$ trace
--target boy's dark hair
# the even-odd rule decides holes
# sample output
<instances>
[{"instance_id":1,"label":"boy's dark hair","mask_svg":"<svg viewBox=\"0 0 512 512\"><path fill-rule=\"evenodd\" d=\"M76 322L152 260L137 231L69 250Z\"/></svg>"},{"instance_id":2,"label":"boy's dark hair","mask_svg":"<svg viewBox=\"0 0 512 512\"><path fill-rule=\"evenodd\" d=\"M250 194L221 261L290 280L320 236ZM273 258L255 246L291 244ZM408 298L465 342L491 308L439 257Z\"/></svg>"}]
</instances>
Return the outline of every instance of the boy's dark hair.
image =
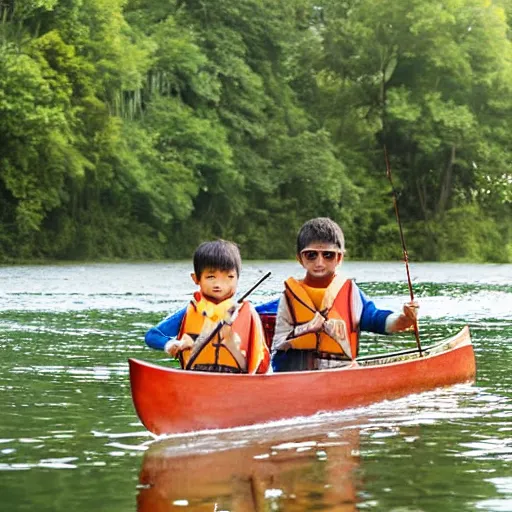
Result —
<instances>
[{"instance_id":1,"label":"boy's dark hair","mask_svg":"<svg viewBox=\"0 0 512 512\"><path fill-rule=\"evenodd\" d=\"M297 236L297 254L300 254L303 249L314 243L323 243L336 245L343 253L345 248L343 232L338 224L329 218L323 217L319 217L310 220L303 224Z\"/></svg>"},{"instance_id":2,"label":"boy's dark hair","mask_svg":"<svg viewBox=\"0 0 512 512\"><path fill-rule=\"evenodd\" d=\"M239 249L235 243L219 239L215 241L205 242L199 245L195 251L193 257L194 272L199 280L203 271L210 269L225 271L235 269L238 277L240 275L241 267L241 257Z\"/></svg>"}]
</instances>

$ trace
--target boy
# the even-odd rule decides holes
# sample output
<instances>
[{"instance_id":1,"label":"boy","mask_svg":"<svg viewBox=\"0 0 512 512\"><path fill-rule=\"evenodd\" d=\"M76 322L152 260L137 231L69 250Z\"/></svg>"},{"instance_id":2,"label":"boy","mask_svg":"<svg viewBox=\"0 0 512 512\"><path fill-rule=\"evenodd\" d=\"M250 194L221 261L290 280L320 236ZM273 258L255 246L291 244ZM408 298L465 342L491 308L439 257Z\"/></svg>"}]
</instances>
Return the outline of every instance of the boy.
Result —
<instances>
[{"instance_id":1,"label":"boy","mask_svg":"<svg viewBox=\"0 0 512 512\"><path fill-rule=\"evenodd\" d=\"M300 281L290 278L285 282L285 290L279 303L272 347L272 367L274 372L318 369L346 364L356 358L358 352L359 330L374 332L383 334L402 331L415 325L417 304L407 303L402 314L386 310L379 310L359 289L355 283L336 273L336 268L342 263L344 251L344 236L340 227L329 218L315 218L305 223L299 231L297 239L297 259L306 271L305 278Z\"/></svg>"},{"instance_id":2,"label":"boy","mask_svg":"<svg viewBox=\"0 0 512 512\"><path fill-rule=\"evenodd\" d=\"M222 240L202 243L196 250L193 257L194 272L191 276L194 282L199 288L187 308L176 313L148 331L144 339L150 347L163 350L174 357L179 358L182 368L197 370L236 373L264 373L268 370L270 356L259 316L248 301L238 304L233 300L236 291L241 268L241 256L238 248L234 243Z\"/></svg>"}]
</instances>

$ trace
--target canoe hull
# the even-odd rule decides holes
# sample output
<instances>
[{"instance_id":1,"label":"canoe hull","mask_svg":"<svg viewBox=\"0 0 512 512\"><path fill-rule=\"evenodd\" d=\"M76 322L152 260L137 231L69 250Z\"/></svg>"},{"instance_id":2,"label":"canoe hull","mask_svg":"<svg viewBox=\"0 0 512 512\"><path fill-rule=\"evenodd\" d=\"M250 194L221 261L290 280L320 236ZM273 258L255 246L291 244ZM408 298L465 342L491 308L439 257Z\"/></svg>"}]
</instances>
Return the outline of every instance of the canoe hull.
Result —
<instances>
[{"instance_id":1,"label":"canoe hull","mask_svg":"<svg viewBox=\"0 0 512 512\"><path fill-rule=\"evenodd\" d=\"M337 411L454 384L474 381L476 373L475 357L468 327L464 327L455 337L444 342L448 348L438 353L427 349L423 357L403 358L392 356L385 358L383 364L373 364L348 368L315 371L293 372L263 375L243 375L196 372L167 368L134 359L129 359L131 388L134 405L140 419L148 430L158 435L189 432L199 430L229 428L301 416L308 416L323 411Z\"/></svg>"}]
</instances>

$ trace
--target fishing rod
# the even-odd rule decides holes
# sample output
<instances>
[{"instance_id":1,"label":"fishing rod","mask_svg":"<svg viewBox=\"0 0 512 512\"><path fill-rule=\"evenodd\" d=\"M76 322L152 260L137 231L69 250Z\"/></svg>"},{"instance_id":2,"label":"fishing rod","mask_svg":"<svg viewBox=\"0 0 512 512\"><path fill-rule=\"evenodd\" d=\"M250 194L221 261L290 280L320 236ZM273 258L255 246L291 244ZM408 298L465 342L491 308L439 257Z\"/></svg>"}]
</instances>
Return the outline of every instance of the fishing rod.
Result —
<instances>
[{"instance_id":1,"label":"fishing rod","mask_svg":"<svg viewBox=\"0 0 512 512\"><path fill-rule=\"evenodd\" d=\"M271 275L271 271L269 271L262 277L236 302L241 303L255 290L255 289Z\"/></svg>"},{"instance_id":2,"label":"fishing rod","mask_svg":"<svg viewBox=\"0 0 512 512\"><path fill-rule=\"evenodd\" d=\"M408 253L406 248L404 236L399 214L397 194L392 180L391 169L389 162L387 148L384 144L384 152L386 167L386 173L390 183L392 191L394 207L396 217L399 229L404 261L406 269L406 271L411 303L414 301L414 294L410 274ZM415 318L413 327L417 346L421 357L422 353L417 319Z\"/></svg>"},{"instance_id":3,"label":"fishing rod","mask_svg":"<svg viewBox=\"0 0 512 512\"><path fill-rule=\"evenodd\" d=\"M219 333L223 326L227 323L226 320L221 320L215 327L205 338L198 343L193 346L190 357L188 361L185 369L189 369L199 354L208 343ZM237 300L237 303L240 304L264 281L271 275L271 272L269 271L262 277L245 293Z\"/></svg>"}]
</instances>

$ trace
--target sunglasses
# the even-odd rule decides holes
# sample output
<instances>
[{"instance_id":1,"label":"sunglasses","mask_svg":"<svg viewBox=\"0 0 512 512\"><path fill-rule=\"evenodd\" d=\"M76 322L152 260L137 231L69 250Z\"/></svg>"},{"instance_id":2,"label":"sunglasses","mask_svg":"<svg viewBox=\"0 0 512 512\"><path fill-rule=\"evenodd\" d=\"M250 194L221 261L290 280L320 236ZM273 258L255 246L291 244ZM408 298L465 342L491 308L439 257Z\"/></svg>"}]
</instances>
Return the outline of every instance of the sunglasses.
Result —
<instances>
[{"instance_id":1,"label":"sunglasses","mask_svg":"<svg viewBox=\"0 0 512 512\"><path fill-rule=\"evenodd\" d=\"M315 261L321 253L323 259L326 261L332 261L336 258L340 251L329 251L307 250L302 250L301 255L308 261Z\"/></svg>"}]
</instances>

